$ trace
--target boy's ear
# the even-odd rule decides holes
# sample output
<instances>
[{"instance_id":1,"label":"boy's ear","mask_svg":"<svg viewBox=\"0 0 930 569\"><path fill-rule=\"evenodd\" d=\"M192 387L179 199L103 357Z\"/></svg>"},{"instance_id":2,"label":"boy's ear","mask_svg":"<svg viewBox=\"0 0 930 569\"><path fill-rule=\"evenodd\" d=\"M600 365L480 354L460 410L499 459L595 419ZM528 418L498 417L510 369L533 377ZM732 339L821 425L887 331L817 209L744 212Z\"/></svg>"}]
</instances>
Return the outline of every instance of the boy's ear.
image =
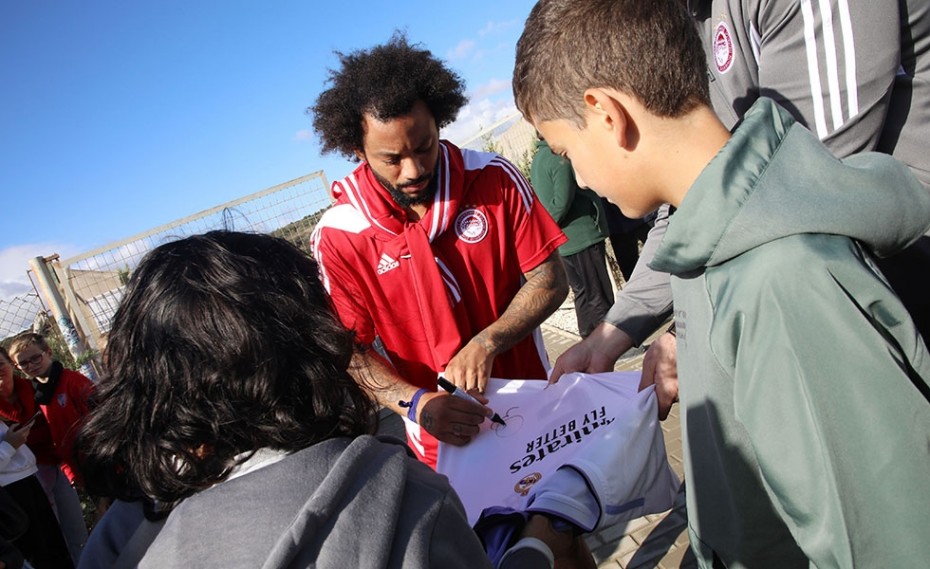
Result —
<instances>
[{"instance_id":1,"label":"boy's ear","mask_svg":"<svg viewBox=\"0 0 930 569\"><path fill-rule=\"evenodd\" d=\"M609 91L599 88L588 88L584 94L584 101L588 114L586 123L591 127L593 121L597 127L607 129L615 139L620 147L628 149L633 141L630 129L633 125L631 118L623 102Z\"/></svg>"}]
</instances>

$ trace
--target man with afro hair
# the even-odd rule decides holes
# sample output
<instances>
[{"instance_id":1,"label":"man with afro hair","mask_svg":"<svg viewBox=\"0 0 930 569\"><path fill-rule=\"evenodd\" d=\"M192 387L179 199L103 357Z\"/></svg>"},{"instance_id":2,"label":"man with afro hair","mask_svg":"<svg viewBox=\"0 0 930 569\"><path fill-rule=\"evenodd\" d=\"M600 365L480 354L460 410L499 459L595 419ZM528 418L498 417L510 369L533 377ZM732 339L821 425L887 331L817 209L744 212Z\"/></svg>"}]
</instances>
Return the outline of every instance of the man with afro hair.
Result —
<instances>
[{"instance_id":1,"label":"man with afro hair","mask_svg":"<svg viewBox=\"0 0 930 569\"><path fill-rule=\"evenodd\" d=\"M479 425L492 413L487 407L436 391L439 374L481 400L488 378L546 379L548 364L538 327L567 297L567 281L557 249L566 239L517 169L498 154L463 150L440 138L438 130L452 122L465 102L463 81L430 53L396 33L385 45L338 55L341 68L330 72L329 85L310 110L324 152L337 152L362 162L349 176L332 184L335 204L324 214L311 240L323 281L343 324L356 333L355 376L378 402L404 417L410 445L420 459L435 467L438 440L455 445L466 445L479 431Z\"/></svg>"}]
</instances>

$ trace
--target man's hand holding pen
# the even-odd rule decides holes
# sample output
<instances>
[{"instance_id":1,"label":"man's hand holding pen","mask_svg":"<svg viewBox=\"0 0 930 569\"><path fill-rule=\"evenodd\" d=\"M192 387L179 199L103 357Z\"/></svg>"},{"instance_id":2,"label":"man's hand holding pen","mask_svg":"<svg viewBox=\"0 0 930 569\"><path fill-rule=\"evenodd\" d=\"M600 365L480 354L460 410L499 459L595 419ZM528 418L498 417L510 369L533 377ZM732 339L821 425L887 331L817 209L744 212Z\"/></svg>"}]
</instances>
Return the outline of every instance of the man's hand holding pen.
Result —
<instances>
[{"instance_id":1,"label":"man's hand holding pen","mask_svg":"<svg viewBox=\"0 0 930 569\"><path fill-rule=\"evenodd\" d=\"M417 413L417 421L421 427L438 439L443 442L459 446L467 444L479 433L481 424L487 417L488 408L483 405L488 400L479 394L474 393L477 403L453 396L440 390L424 394L421 398Z\"/></svg>"}]
</instances>

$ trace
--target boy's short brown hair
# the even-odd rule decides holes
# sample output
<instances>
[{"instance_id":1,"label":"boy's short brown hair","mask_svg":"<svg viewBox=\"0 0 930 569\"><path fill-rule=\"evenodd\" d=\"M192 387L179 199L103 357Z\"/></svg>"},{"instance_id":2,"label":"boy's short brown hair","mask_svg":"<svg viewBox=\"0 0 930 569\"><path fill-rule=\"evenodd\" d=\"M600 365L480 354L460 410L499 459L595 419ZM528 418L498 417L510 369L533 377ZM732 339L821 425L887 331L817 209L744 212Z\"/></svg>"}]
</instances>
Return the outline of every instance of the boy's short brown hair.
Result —
<instances>
[{"instance_id":1,"label":"boy's short brown hair","mask_svg":"<svg viewBox=\"0 0 930 569\"><path fill-rule=\"evenodd\" d=\"M634 97L655 115L673 118L685 114L700 104L709 104L707 71L704 54L695 24L679 0L540 0L531 11L517 45L513 87L517 107L530 122L566 119L580 127L585 125L581 95L587 88L612 88Z\"/></svg>"},{"instance_id":2,"label":"boy's short brown hair","mask_svg":"<svg viewBox=\"0 0 930 569\"><path fill-rule=\"evenodd\" d=\"M33 345L38 346L41 351L49 351L49 346L43 335L31 332L25 332L15 337L11 342L9 348L9 356L14 357L18 353L29 346Z\"/></svg>"}]
</instances>

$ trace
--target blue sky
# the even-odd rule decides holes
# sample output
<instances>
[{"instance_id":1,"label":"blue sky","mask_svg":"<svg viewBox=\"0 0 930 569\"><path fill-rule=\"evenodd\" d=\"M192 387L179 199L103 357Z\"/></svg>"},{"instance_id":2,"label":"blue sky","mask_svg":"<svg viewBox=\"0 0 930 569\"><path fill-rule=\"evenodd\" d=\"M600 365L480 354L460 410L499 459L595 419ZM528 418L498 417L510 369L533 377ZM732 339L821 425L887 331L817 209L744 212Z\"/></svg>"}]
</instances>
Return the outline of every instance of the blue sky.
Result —
<instances>
[{"instance_id":1,"label":"blue sky","mask_svg":"<svg viewBox=\"0 0 930 569\"><path fill-rule=\"evenodd\" d=\"M513 111L510 83L515 43L533 0L474 0L464 3L410 1L391 3L368 1L344 2L207 0L87 1L32 0L0 3L0 188L3 202L0 232L0 298L30 289L26 275L28 258L56 253L66 258L319 169L331 180L345 174L353 165L336 155L321 157L306 109L323 88L327 70L338 64L332 50L349 51L382 43L398 28L448 62L466 80L471 102L443 134L454 141L469 137Z\"/></svg>"}]
</instances>

